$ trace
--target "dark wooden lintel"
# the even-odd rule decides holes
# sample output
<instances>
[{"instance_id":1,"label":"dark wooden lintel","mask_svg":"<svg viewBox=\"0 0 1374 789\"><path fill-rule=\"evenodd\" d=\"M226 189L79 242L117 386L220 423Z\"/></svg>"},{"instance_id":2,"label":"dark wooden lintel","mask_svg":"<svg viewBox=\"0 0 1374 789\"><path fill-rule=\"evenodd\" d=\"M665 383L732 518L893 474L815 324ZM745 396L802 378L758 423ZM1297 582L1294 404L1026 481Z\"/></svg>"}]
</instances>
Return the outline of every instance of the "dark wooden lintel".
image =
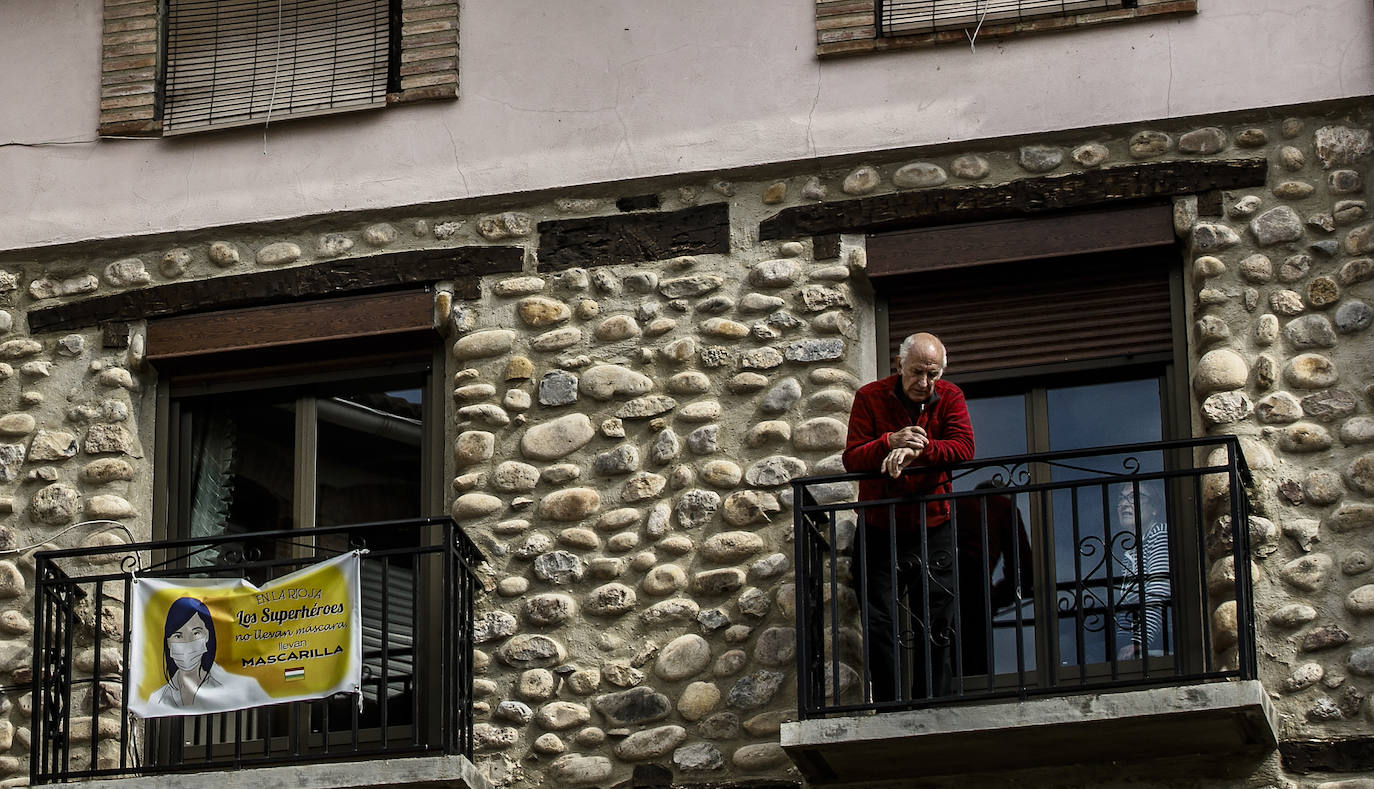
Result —
<instances>
[{"instance_id":1,"label":"dark wooden lintel","mask_svg":"<svg viewBox=\"0 0 1374 789\"><path fill-rule=\"evenodd\" d=\"M791 239L830 233L876 232L933 225L1030 216L1045 212L1204 192L1217 189L1235 189L1264 185L1268 164L1263 157L1227 160L1154 162L1107 167L1097 170L1033 177L995 185L972 185L885 194L842 201L786 208L759 224L759 240Z\"/></svg>"},{"instance_id":2,"label":"dark wooden lintel","mask_svg":"<svg viewBox=\"0 0 1374 789\"><path fill-rule=\"evenodd\" d=\"M539 271L650 261L695 254L727 253L729 249L729 208L724 202L666 212L621 214L579 219L545 221L539 223Z\"/></svg>"},{"instance_id":3,"label":"dark wooden lintel","mask_svg":"<svg viewBox=\"0 0 1374 789\"><path fill-rule=\"evenodd\" d=\"M1365 773L1374 771L1374 737L1355 737L1329 740L1287 740L1279 742L1279 750L1283 767L1290 771L1298 773Z\"/></svg>"},{"instance_id":4,"label":"dark wooden lintel","mask_svg":"<svg viewBox=\"0 0 1374 789\"><path fill-rule=\"evenodd\" d=\"M67 330L114 321L134 321L148 318L254 306L340 294L357 293L404 285L452 279L460 287L459 297L476 288L477 278L485 274L519 272L523 266L524 249L512 246L497 246L397 252L328 261L311 265L162 285L29 310L28 319L31 332Z\"/></svg>"}]
</instances>

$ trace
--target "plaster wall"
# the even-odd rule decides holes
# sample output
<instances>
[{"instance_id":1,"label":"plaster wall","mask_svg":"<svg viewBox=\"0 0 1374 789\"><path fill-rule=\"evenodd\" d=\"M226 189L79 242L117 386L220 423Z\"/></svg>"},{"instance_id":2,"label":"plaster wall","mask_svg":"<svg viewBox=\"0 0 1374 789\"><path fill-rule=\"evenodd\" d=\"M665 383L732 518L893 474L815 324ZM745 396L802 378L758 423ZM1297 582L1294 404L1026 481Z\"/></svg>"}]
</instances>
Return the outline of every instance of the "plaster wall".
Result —
<instances>
[{"instance_id":1,"label":"plaster wall","mask_svg":"<svg viewBox=\"0 0 1374 789\"><path fill-rule=\"evenodd\" d=\"M707 0L675 14L635 2L466 4L461 11L460 100L275 125L162 140L96 140L101 4L74 0L12 0L0 6L0 177L0 249L412 204L914 146L922 146L1374 94L1374 7L1363 0L1297 4L1284 0L1201 0L1197 16L1139 22L960 46L819 61L814 57L814 7L804 2Z\"/></svg>"}]
</instances>

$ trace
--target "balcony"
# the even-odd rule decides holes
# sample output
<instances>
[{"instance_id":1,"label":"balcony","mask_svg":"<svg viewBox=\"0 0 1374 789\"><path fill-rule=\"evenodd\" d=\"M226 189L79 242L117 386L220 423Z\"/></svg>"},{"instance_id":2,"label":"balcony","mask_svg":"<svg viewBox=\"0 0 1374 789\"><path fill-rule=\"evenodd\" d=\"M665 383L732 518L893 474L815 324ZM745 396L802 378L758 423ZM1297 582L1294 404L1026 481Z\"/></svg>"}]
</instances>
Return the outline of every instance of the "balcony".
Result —
<instances>
[{"instance_id":1,"label":"balcony","mask_svg":"<svg viewBox=\"0 0 1374 789\"><path fill-rule=\"evenodd\" d=\"M1276 744L1274 712L1256 678L1249 547L1249 510L1244 488L1250 476L1236 438L1220 437L996 458L918 471L900 483L875 484L876 474L847 474L794 479L799 722L783 726L782 743L811 784L844 784L907 777L914 762L928 775L1013 770L1137 757L1155 759L1202 753L1261 754ZM930 471L947 472L953 488L939 491ZM854 484L866 481L869 495L860 498Z\"/></svg>"},{"instance_id":2,"label":"balcony","mask_svg":"<svg viewBox=\"0 0 1374 789\"><path fill-rule=\"evenodd\" d=\"M177 777L177 786L222 786L225 770L247 771L235 780L301 786L430 785L486 786L468 760L472 747L472 640L476 566L483 556L449 517L269 532L41 552L36 557L35 631L30 783L118 780L121 787L166 785L168 773L194 773ZM354 548L366 549L361 558L363 674L361 693L224 713L141 720L129 713L126 668L130 664L131 572L143 577L245 578L258 585Z\"/></svg>"}]
</instances>

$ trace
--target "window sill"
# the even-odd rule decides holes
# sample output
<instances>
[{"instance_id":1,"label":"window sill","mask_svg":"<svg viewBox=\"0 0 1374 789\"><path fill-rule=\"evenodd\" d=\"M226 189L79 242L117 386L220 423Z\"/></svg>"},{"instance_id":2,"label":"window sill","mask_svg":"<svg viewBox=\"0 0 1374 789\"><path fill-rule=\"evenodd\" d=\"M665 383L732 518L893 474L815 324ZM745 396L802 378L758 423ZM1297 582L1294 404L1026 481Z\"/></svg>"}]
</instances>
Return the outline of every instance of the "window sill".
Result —
<instances>
[{"instance_id":1,"label":"window sill","mask_svg":"<svg viewBox=\"0 0 1374 789\"><path fill-rule=\"evenodd\" d=\"M297 765L213 772L150 775L144 777L85 781L84 789L164 789L170 785L181 789L222 789L227 782L237 786L291 786L300 789L355 788L383 786L398 787L456 787L460 789L494 789L492 785L465 756L436 756L369 760L322 764Z\"/></svg>"},{"instance_id":2,"label":"window sill","mask_svg":"<svg viewBox=\"0 0 1374 789\"><path fill-rule=\"evenodd\" d=\"M912 765L921 765L922 776L974 772L984 773L1107 761L1150 760L1196 754L1263 754L1277 747L1277 716L1260 682L1252 680L950 707L784 723L780 742L811 785L839 785L911 777Z\"/></svg>"},{"instance_id":3,"label":"window sill","mask_svg":"<svg viewBox=\"0 0 1374 789\"><path fill-rule=\"evenodd\" d=\"M911 35L899 35L877 38L871 3L867 12L854 13L854 3L834 4L832 0L817 0L817 55L822 58L882 51L926 48L955 43L966 44L968 40L964 28L949 29ZM1197 14L1197 0L1140 0L1138 7L1116 9L1063 16L1047 16L1022 21L983 25L979 33L979 38L993 38L1059 31L1160 17Z\"/></svg>"}]
</instances>

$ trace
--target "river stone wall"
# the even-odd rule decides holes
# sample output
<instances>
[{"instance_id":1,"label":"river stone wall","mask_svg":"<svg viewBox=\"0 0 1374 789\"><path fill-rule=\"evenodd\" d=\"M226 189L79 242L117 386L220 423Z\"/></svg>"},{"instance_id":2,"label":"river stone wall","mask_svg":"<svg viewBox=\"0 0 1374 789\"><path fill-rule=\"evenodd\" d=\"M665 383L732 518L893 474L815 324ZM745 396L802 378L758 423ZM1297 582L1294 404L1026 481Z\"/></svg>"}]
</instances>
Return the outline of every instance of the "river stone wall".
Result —
<instances>
[{"instance_id":1,"label":"river stone wall","mask_svg":"<svg viewBox=\"0 0 1374 789\"><path fill-rule=\"evenodd\" d=\"M27 310L168 283L309 265L368 254L477 245L517 246L527 256L523 273L483 277L477 299L447 286L435 299L446 344L445 468L451 509L488 556L477 628L477 762L500 786L610 786L654 764L680 784L797 778L776 742L779 723L795 714L789 478L836 470L852 391L874 369L873 321L862 236L758 243L758 222L783 208L889 192L984 184L1156 160L1263 157L1271 164L1265 187L1175 200L1180 266L1188 279L1189 367L1196 432L1240 434L1255 473L1253 535L1261 676L1282 712L1285 739L1337 738L1368 729L1374 656L1367 620L1374 610L1369 529L1374 523L1371 309L1374 237L1364 191L1371 164L1370 113L1361 109L1294 117L1239 116L1060 135L976 150L941 148L922 156L879 154L752 179L700 176L549 198L392 211L5 254L0 263L0 547L105 545L129 540L122 530L81 520L118 519L139 539L150 535L156 372L143 363L142 323L123 336L97 328L34 334L26 329ZM548 271L539 262L539 221L618 215L623 210L678 210L717 202L730 205L729 248L711 253ZM0 777L22 782L27 765L32 596L32 550L0 556L0 683L14 683L0 701ZM118 637L119 601L85 612L76 669L90 671L93 628ZM117 687L94 699L103 720L118 713ZM1223 560L1211 569L1219 592L1232 570ZM1272 758L1261 771L1267 781L1286 782ZM1235 609L1222 605L1215 614L1223 629ZM1213 522L1211 536L1224 543L1227 524ZM118 652L107 648L101 663L117 668Z\"/></svg>"}]
</instances>

